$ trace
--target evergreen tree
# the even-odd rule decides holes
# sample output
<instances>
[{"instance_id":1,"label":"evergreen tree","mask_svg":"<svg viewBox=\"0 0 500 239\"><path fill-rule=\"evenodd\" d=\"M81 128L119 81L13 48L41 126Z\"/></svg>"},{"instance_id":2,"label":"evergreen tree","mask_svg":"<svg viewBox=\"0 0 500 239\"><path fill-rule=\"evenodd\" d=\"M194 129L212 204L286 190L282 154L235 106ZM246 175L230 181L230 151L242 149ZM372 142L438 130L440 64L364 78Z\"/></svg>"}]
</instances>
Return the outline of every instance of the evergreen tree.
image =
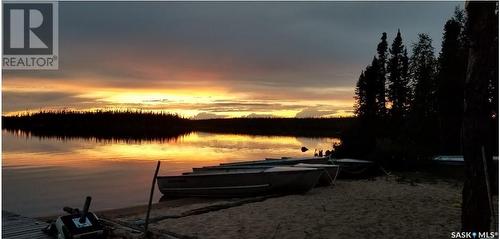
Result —
<instances>
[{"instance_id":1,"label":"evergreen tree","mask_svg":"<svg viewBox=\"0 0 500 239\"><path fill-rule=\"evenodd\" d=\"M401 79L402 90L400 90L401 94L401 101L403 116L405 116L409 110L409 109L411 102L411 89L410 85L409 64L409 59L406 47L404 49L402 58Z\"/></svg>"},{"instance_id":2,"label":"evergreen tree","mask_svg":"<svg viewBox=\"0 0 500 239\"><path fill-rule=\"evenodd\" d=\"M357 83L355 94L356 94L355 98L356 100L355 111L358 117L369 120L374 120L377 116L377 80L379 72L378 61L374 56L374 58L371 65L367 66L365 71L361 73L361 74Z\"/></svg>"},{"instance_id":3,"label":"evergreen tree","mask_svg":"<svg viewBox=\"0 0 500 239\"><path fill-rule=\"evenodd\" d=\"M413 43L413 52L410 65L410 72L412 80L412 84L414 85L414 94L412 104L411 106L414 117L418 121L422 119L428 119L435 115L436 95L436 85L435 81L436 67L436 60L434 56L434 49L432 46L432 40L427 34L419 33L417 43Z\"/></svg>"},{"instance_id":4,"label":"evergreen tree","mask_svg":"<svg viewBox=\"0 0 500 239\"><path fill-rule=\"evenodd\" d=\"M466 70L467 62L465 46L463 39L463 22L463 16L456 10L456 16L446 22L444 29L442 47L438 62L439 71L437 79L437 99L438 101L437 108L439 119L441 154L460 154L460 139L463 109L464 85L466 74Z\"/></svg>"},{"instance_id":5,"label":"evergreen tree","mask_svg":"<svg viewBox=\"0 0 500 239\"><path fill-rule=\"evenodd\" d=\"M389 76L388 79L388 99L391 105L390 114L393 120L400 121L405 116L409 94L409 89L407 73L408 65L408 58L404 52L404 48L400 31L398 29L398 33L391 46L390 53L390 57L387 68Z\"/></svg>"},{"instance_id":6,"label":"evergreen tree","mask_svg":"<svg viewBox=\"0 0 500 239\"><path fill-rule=\"evenodd\" d=\"M378 62L379 73L377 79L376 91L377 105L377 112L379 116L384 117L386 113L386 98L385 100L386 94L385 86L386 84L387 60L388 50L387 35L384 31L382 34L381 41L377 46Z\"/></svg>"},{"instance_id":7,"label":"evergreen tree","mask_svg":"<svg viewBox=\"0 0 500 239\"><path fill-rule=\"evenodd\" d=\"M354 109L356 116L362 118L365 114L366 116L367 108L367 82L366 78L365 73L366 72L362 71L356 84L355 94L354 98L356 103L355 104Z\"/></svg>"}]
</instances>

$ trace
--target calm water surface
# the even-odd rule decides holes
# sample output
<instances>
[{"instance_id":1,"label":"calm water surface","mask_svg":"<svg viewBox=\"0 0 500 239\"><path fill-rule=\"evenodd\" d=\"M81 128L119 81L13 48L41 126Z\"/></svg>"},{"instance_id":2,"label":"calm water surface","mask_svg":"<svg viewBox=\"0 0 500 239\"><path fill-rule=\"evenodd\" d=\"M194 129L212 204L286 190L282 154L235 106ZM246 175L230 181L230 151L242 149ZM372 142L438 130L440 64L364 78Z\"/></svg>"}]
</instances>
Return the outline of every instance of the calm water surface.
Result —
<instances>
[{"instance_id":1,"label":"calm water surface","mask_svg":"<svg viewBox=\"0 0 500 239\"><path fill-rule=\"evenodd\" d=\"M125 207L147 203L148 193L157 160L162 160L160 175L177 175L192 168L226 162L261 159L268 157L295 156L311 156L315 148L329 149L333 143L340 141L334 138L273 137L201 133L192 133L174 140L156 141L101 141L93 139L63 139L30 137L17 135L3 131L2 180L3 193L2 198L3 209L29 216L42 216L60 214L62 206L82 207L85 196L89 195L93 197L92 210L98 210ZM313 149L305 153L300 152L301 145ZM161 196L160 192L156 189L154 201L158 201Z\"/></svg>"}]
</instances>

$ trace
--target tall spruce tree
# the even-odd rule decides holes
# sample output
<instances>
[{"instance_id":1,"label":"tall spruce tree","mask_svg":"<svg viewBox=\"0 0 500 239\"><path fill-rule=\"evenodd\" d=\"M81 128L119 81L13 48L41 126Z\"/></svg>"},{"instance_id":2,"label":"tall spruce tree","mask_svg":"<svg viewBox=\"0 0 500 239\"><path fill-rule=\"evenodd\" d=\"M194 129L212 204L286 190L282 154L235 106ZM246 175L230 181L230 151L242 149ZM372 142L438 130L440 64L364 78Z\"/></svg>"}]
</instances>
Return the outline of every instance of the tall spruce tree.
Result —
<instances>
[{"instance_id":1,"label":"tall spruce tree","mask_svg":"<svg viewBox=\"0 0 500 239\"><path fill-rule=\"evenodd\" d=\"M376 119L378 110L377 105L377 80L379 72L378 61L374 56L372 64L366 67L365 71L362 72L357 83L355 94L356 94L355 98L356 100L355 111L358 117L368 120L372 120Z\"/></svg>"},{"instance_id":2,"label":"tall spruce tree","mask_svg":"<svg viewBox=\"0 0 500 239\"><path fill-rule=\"evenodd\" d=\"M423 119L428 119L435 116L436 94L436 84L435 80L436 70L436 60L434 56L434 49L432 46L432 40L429 35L422 33L418 35L418 41L413 44L413 52L410 65L410 72L412 80L412 84L414 85L414 94L411 106L413 115L417 121Z\"/></svg>"},{"instance_id":3,"label":"tall spruce tree","mask_svg":"<svg viewBox=\"0 0 500 239\"><path fill-rule=\"evenodd\" d=\"M406 72L408 67L408 59L404 52L404 47L399 29L398 32L391 46L390 53L390 57L387 68L389 76L388 79L388 99L391 105L390 112L391 118L396 121L401 121L406 113L406 105L408 101L409 91L410 91Z\"/></svg>"},{"instance_id":4,"label":"tall spruce tree","mask_svg":"<svg viewBox=\"0 0 500 239\"><path fill-rule=\"evenodd\" d=\"M355 102L354 109L356 116L360 118L365 116L367 111L368 111L367 102L368 102L367 95L368 95L367 90L367 85L368 83L366 79L365 72L366 71L362 71L360 75L356 84L355 94L354 99L355 97Z\"/></svg>"},{"instance_id":5,"label":"tall spruce tree","mask_svg":"<svg viewBox=\"0 0 500 239\"><path fill-rule=\"evenodd\" d=\"M377 107L377 113L380 117L384 117L386 113L386 85L387 63L388 47L387 38L387 34L383 31L380 43L377 46L378 63L379 73L377 79L376 89Z\"/></svg>"},{"instance_id":6,"label":"tall spruce tree","mask_svg":"<svg viewBox=\"0 0 500 239\"><path fill-rule=\"evenodd\" d=\"M457 9L454 17L447 21L444 28L442 47L438 61L439 72L437 78L438 82L437 87L437 110L439 119L440 137L440 150L442 154L460 154L461 141L460 139L463 110L464 85L466 75L467 61L465 45L463 37L463 15Z\"/></svg>"},{"instance_id":7,"label":"tall spruce tree","mask_svg":"<svg viewBox=\"0 0 500 239\"><path fill-rule=\"evenodd\" d=\"M410 84L410 74L409 70L410 64L408 54L406 47L404 47L403 55L401 61L401 85L403 86L401 91L400 92L401 97L401 101L403 116L407 116L406 115L409 110L411 102L411 94L412 92Z\"/></svg>"}]
</instances>

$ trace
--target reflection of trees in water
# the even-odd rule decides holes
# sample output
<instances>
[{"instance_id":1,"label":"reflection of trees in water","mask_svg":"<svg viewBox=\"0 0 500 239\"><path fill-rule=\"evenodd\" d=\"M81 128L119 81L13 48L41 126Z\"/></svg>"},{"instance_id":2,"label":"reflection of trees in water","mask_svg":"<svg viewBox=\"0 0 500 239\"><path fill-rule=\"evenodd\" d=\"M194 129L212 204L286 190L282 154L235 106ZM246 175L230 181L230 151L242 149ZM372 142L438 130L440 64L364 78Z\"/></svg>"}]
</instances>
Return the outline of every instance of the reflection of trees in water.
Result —
<instances>
[{"instance_id":1,"label":"reflection of trees in water","mask_svg":"<svg viewBox=\"0 0 500 239\"><path fill-rule=\"evenodd\" d=\"M172 137L127 138L109 138L73 136L47 135L39 135L29 132L21 130L10 130L4 130L4 146L12 141L12 137L16 138L37 139L36 142L42 143L41 147L45 150L49 147L57 146L58 142L62 142L66 145L74 143L76 147L80 147L82 143L117 144L187 144L201 148L207 148L233 150L247 149L273 152L280 148L297 148L298 153L301 146L305 146L310 149L331 149L333 143L340 142L340 138L322 137L310 137L278 136L262 136L239 134L225 134L201 132L192 132ZM20 147L24 150L26 148Z\"/></svg>"},{"instance_id":2,"label":"reflection of trees in water","mask_svg":"<svg viewBox=\"0 0 500 239\"><path fill-rule=\"evenodd\" d=\"M64 141L81 140L90 142L111 144L118 143L131 143L135 144L156 142L157 143L165 143L176 142L181 138L191 133L185 133L177 135L161 136L112 136L100 135L96 136L88 135L79 135L51 133L48 134L43 132L31 131L24 130L18 129L4 129L2 130L17 137L31 138L35 137L42 140L46 139L49 140Z\"/></svg>"}]
</instances>

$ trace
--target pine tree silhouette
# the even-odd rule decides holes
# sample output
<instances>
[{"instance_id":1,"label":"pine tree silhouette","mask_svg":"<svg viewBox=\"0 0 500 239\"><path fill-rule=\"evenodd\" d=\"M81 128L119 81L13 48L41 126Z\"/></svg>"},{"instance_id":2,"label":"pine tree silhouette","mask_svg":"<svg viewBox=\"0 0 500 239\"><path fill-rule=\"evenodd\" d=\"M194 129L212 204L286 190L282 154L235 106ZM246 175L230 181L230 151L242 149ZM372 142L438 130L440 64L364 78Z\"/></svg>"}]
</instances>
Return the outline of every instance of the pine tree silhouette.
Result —
<instances>
[{"instance_id":1,"label":"pine tree silhouette","mask_svg":"<svg viewBox=\"0 0 500 239\"><path fill-rule=\"evenodd\" d=\"M462 14L456 13L454 18L447 21L444 27L443 39L441 51L438 61L439 65L437 92L437 110L439 118L440 138L440 154L460 154L460 139L463 110L464 85L466 74L467 62L465 44L464 40L462 36L464 27L460 21L463 16Z\"/></svg>"}]
</instances>

